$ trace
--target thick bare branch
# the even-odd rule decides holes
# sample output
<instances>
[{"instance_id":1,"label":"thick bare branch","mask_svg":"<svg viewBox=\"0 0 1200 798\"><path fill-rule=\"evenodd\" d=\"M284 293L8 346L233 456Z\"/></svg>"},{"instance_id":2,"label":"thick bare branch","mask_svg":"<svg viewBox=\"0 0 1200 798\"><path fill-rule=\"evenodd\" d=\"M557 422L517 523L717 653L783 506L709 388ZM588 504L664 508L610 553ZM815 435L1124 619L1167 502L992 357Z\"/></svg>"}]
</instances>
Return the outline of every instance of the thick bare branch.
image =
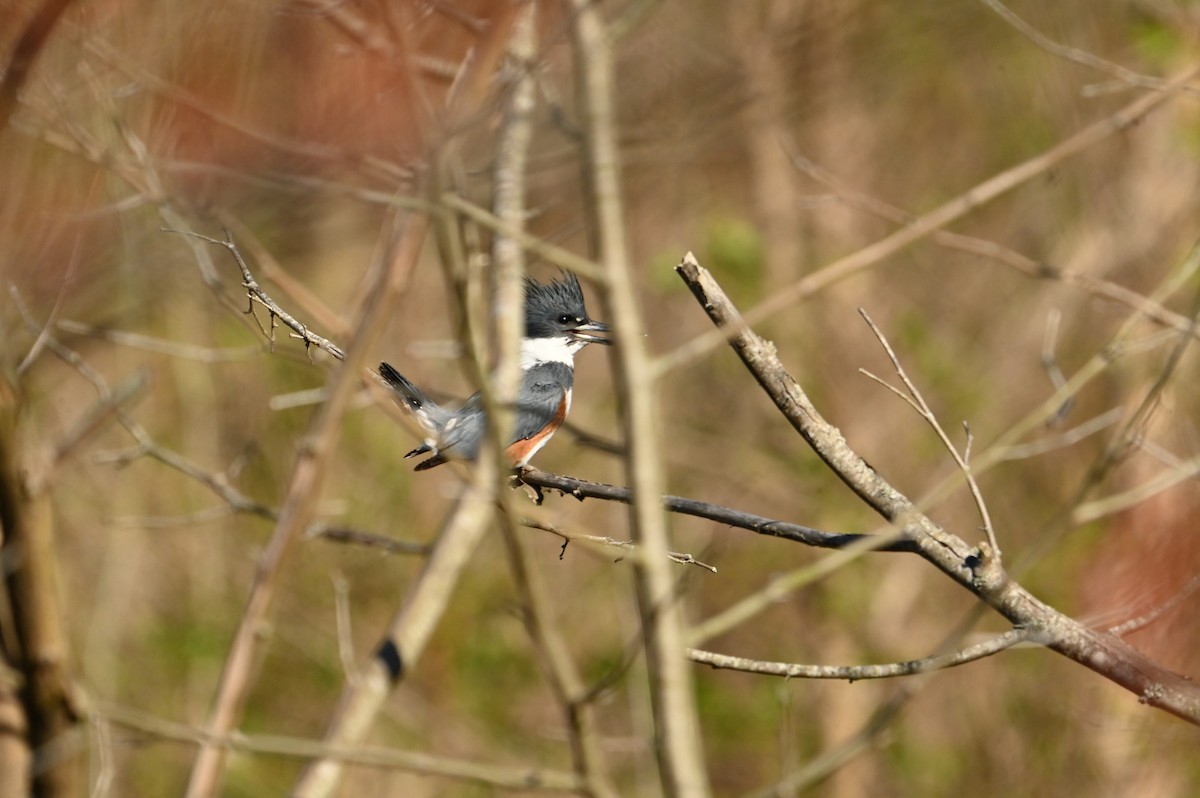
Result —
<instances>
[{"instance_id":1,"label":"thick bare branch","mask_svg":"<svg viewBox=\"0 0 1200 798\"><path fill-rule=\"evenodd\" d=\"M617 793L608 771L592 704L587 698L587 688L572 655L554 619L553 604L516 528L519 522L513 507L512 495L498 487L497 507L513 579L523 603L525 626L562 711L574 769L590 798L616 798ZM527 209L527 169L536 103L535 78L537 3L526 0L514 25L509 54L509 72L512 76L506 98L503 121L497 140L496 165L493 178L493 208L497 218L516 231L524 232ZM495 291L496 367L492 381L494 394L485 398L494 400L488 408L497 466L495 476L501 477L506 463L501 462L503 447L511 438L513 414L522 377L519 359L523 329L525 254L522 243L502 233L494 236L492 252Z\"/></svg>"},{"instance_id":2,"label":"thick bare branch","mask_svg":"<svg viewBox=\"0 0 1200 798\"><path fill-rule=\"evenodd\" d=\"M987 544L974 547L935 524L852 450L838 430L823 419L794 378L783 367L773 345L753 333L713 277L688 253L676 269L714 323L729 336L731 345L784 416L825 462L861 499L896 527L902 536L918 545L921 556L1015 625L1030 632L1034 640L1082 664L1139 696L1139 700L1200 725L1200 687L1155 663L1112 634L1090 629L1044 604L1008 576Z\"/></svg>"},{"instance_id":3,"label":"thick bare branch","mask_svg":"<svg viewBox=\"0 0 1200 798\"><path fill-rule=\"evenodd\" d=\"M14 645L13 650L4 650L4 658L20 675L16 691L21 703L29 750L33 758L32 793L41 796L66 796L78 794L82 772L80 767L77 712L68 665L68 637L59 600L58 567L51 497L45 490L32 491L27 483L18 428L21 400L18 387L0 376L0 556L12 626L11 635L0 636L0 645ZM8 706L5 715L15 715L15 707ZM5 767L16 764L14 759L6 759Z\"/></svg>"}]
</instances>

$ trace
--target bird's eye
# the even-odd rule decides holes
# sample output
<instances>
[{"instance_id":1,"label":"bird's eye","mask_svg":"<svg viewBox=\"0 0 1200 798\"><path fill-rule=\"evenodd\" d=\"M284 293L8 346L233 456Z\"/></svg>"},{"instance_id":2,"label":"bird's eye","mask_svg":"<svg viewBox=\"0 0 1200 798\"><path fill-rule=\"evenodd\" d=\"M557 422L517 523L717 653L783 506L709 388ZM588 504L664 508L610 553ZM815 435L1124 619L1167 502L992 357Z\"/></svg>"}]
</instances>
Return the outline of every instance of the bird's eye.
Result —
<instances>
[{"instance_id":1,"label":"bird's eye","mask_svg":"<svg viewBox=\"0 0 1200 798\"><path fill-rule=\"evenodd\" d=\"M573 316L566 314L562 314L558 319L558 323L564 325L568 325L573 323L577 321Z\"/></svg>"}]
</instances>

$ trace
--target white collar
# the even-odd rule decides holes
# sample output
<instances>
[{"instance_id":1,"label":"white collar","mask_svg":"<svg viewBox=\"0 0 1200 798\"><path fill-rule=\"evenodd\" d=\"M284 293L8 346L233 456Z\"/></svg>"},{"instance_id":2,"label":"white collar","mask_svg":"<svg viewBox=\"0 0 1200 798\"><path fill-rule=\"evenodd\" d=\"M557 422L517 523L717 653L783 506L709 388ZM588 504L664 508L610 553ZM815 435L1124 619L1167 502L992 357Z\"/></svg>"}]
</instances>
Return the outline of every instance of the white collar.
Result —
<instances>
[{"instance_id":1,"label":"white collar","mask_svg":"<svg viewBox=\"0 0 1200 798\"><path fill-rule=\"evenodd\" d=\"M551 362L561 363L573 368L573 357L586 343L563 336L551 338L527 338L522 340L520 354L521 370L525 371L540 364Z\"/></svg>"}]
</instances>

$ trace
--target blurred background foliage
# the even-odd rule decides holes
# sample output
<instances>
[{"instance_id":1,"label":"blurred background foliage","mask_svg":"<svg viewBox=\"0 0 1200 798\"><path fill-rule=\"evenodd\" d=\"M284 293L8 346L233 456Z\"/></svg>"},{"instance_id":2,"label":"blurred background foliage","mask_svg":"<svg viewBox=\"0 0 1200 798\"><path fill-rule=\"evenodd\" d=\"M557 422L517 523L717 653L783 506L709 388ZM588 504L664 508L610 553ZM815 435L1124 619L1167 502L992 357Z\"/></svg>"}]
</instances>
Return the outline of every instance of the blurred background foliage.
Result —
<instances>
[{"instance_id":1,"label":"blurred background foliage","mask_svg":"<svg viewBox=\"0 0 1200 798\"><path fill-rule=\"evenodd\" d=\"M394 196L418 192L434 146L458 149L465 193L486 204L501 81L488 76L472 104L446 113L457 69L503 2L349 2L372 34L358 38L332 22L321 3L77 0L55 28L0 139L4 368L13 370L35 342L17 302L112 383L146 369L153 386L130 412L156 440L270 506L278 503L315 404L290 400L325 383L327 361L281 336L272 351L255 325L219 299L242 303L237 269L219 247L209 250L222 284L210 291L185 237L162 232L164 203L209 235L230 224L257 272L291 311L337 341ZM896 228L893 222L854 207L792 163L801 154L858 192L919 214L1060 141L1146 92L1041 48L979 1L605 2L620 30L619 94L629 225L651 352L667 355L710 326L670 269L691 248L744 309ZM1188 796L1200 790L1197 732L1050 652L1021 649L911 683L786 681L697 667L697 694L715 793L736 796L770 784L848 739L898 690L914 691L885 733L812 793L833 796L982 795ZM997 261L924 241L771 317L761 328L825 414L887 479L917 497L955 470L945 450L904 403L857 371L892 372L856 308L868 309L956 442L969 422L976 457L1054 390L1041 361L1051 313L1062 316L1053 352L1068 377L1106 344L1132 311L1058 279L1034 279ZM221 512L221 502L198 483L148 458L112 462L134 442L114 425L58 476L52 497L73 669L88 696L192 725L204 722L269 521ZM1180 265L1200 235L1200 103L1190 94L1029 181L952 226L1045 263L1150 294ZM1106 627L1143 614L1173 597L1200 569L1194 479L1126 512L1080 526L1069 520L1081 483L1112 435L1111 427L1072 445L998 465L980 479L1006 556L1042 600ZM372 742L488 762L569 767L561 715L533 655L498 533L481 546L419 666L395 694ZM874 531L879 523L805 448L727 349L715 349L663 377L661 435L672 492L833 531ZM353 663L367 656L421 561L311 538L291 558L242 730L319 737L345 677L339 630ZM771 660L844 665L927 656L973 611L972 599L914 558L877 553L800 590L707 645L717 651ZM324 521L422 543L434 537L461 483L451 467L415 475L401 458L417 438L366 397L348 417L321 507ZM1195 62L1200 6L1183 0L1021 2L1010 7L1050 39L1151 76L1170 77ZM563 8L539 6L540 102L531 169L531 231L586 253L577 115ZM603 679L621 664L638 627L627 565L524 529L555 602L554 613L584 674ZM677 516L674 546L718 567L684 574L690 616L702 620L823 554L792 544ZM474 390L455 358L459 313L431 245L376 353L449 397ZM1147 447L1130 455L1092 497L1136 486L1197 453L1196 359L1187 355L1143 433ZM638 658L598 699L603 745L622 795L655 793L643 662ZM37 459L95 399L74 369L45 354L22 376L24 450ZM114 727L111 795L178 795L194 749ZM1081 393L1062 426L1029 435L1048 439L1112 408L1134 409L1163 367L1165 345L1119 360ZM1200 667L1199 601L1189 597L1130 640L1167 665L1194 676ZM573 424L605 439L619 431L604 352L593 346L578 357ZM343 795L486 795L487 787L394 771L354 768ZM620 461L564 433L538 456L542 469L620 483ZM238 753L228 763L227 795L282 794L300 762ZM573 532L627 537L623 507L548 497L548 518ZM939 523L969 539L979 537L977 512L962 490L930 509ZM0 3L0 52L9 53L37 2ZM1163 304L1186 314L1200 285L1193 278ZM270 281L267 259L316 303ZM1003 629L999 619L983 616L971 635ZM339 594L352 622L338 630Z\"/></svg>"}]
</instances>

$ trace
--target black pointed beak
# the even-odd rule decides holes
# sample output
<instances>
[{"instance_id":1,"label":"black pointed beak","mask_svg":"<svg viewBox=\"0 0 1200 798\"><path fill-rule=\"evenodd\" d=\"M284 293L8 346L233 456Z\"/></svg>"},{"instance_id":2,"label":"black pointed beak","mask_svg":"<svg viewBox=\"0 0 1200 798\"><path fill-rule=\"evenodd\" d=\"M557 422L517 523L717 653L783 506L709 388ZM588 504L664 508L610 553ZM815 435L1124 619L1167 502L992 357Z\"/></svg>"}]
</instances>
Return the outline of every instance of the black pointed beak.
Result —
<instances>
[{"instance_id":1,"label":"black pointed beak","mask_svg":"<svg viewBox=\"0 0 1200 798\"><path fill-rule=\"evenodd\" d=\"M584 323L576 326L570 330L571 336L576 340L586 343L594 343L608 345L612 343L609 339L592 334L595 333L605 333L609 331L609 325L597 321L589 320Z\"/></svg>"}]
</instances>

